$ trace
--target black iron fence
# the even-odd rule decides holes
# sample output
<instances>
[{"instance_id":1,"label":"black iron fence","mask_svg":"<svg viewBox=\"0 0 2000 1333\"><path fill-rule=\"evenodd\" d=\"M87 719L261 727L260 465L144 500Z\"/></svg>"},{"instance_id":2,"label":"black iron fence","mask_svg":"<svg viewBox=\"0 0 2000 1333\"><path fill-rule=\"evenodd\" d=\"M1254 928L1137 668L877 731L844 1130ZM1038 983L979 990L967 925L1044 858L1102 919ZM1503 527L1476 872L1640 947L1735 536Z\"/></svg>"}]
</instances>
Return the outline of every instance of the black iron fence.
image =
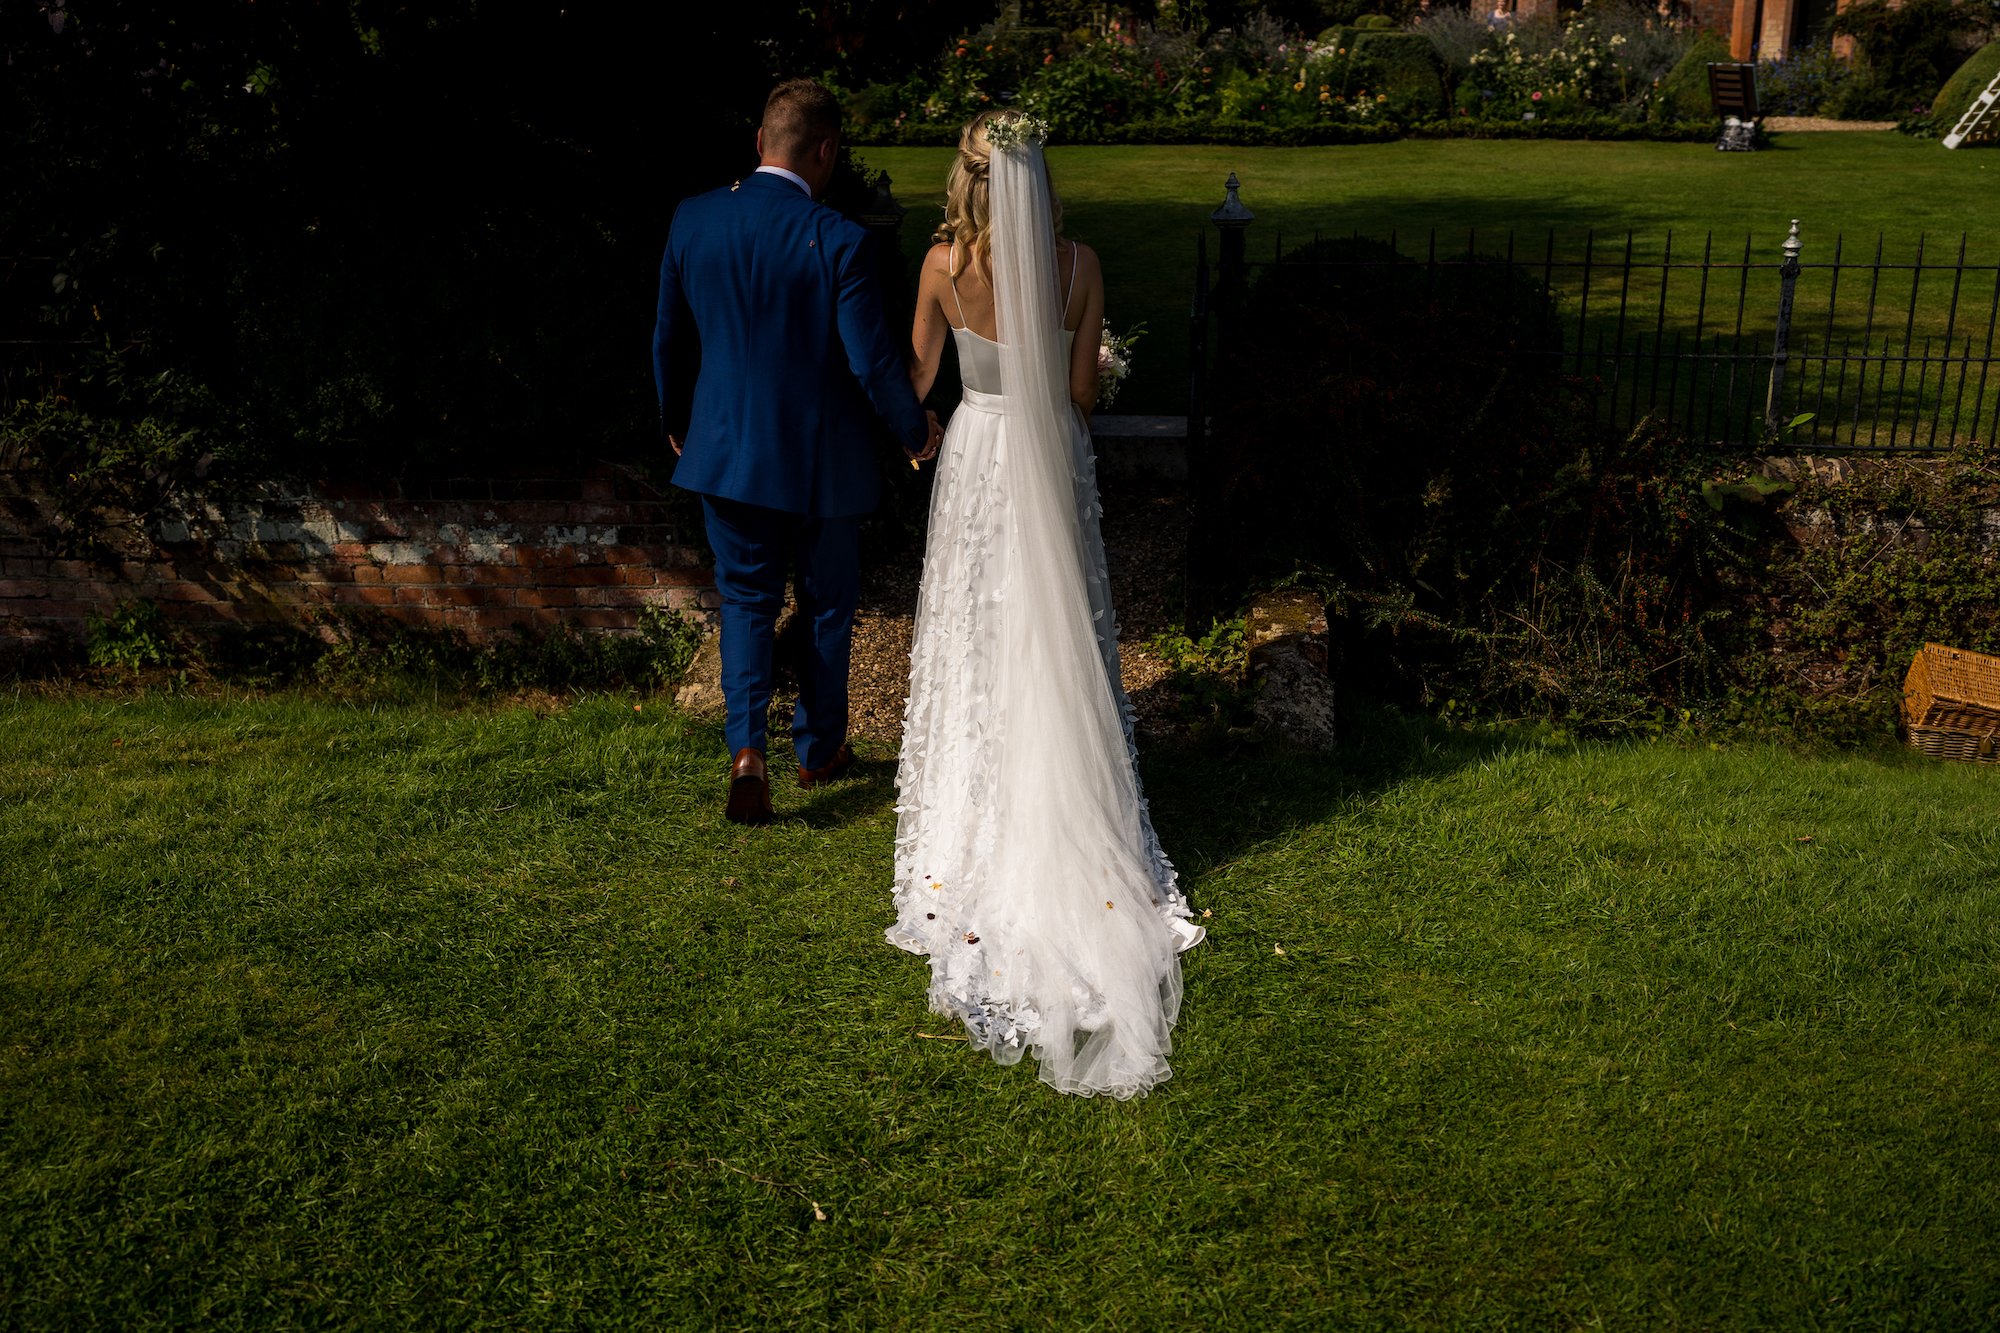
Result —
<instances>
[{"instance_id":1,"label":"black iron fence","mask_svg":"<svg viewBox=\"0 0 2000 1333\"><path fill-rule=\"evenodd\" d=\"M1837 234L1817 260L1798 221L1778 244L1675 236L1603 238L1592 232L1563 247L1552 230L1525 243L1515 232L1375 239L1319 237L1288 252L1282 235L1273 235L1268 259L1251 260L1246 236L1254 222L1232 173L1213 219L1220 231L1219 261L1211 268L1205 234L1198 243L1190 335L1190 435L1198 445L1211 400L1212 344L1228 345L1248 286L1293 266L1371 268L1422 265L1424 291L1548 292L1559 315L1544 338L1506 354L1555 364L1584 383L1606 421L1630 427L1648 415L1692 436L1745 449L1888 453L1931 452L2000 440L2000 373L1993 372L1996 325L2000 325L2000 263L1969 263L1965 236L1943 252L1921 237L1907 257L1890 254L1880 236L1859 255Z\"/></svg>"}]
</instances>

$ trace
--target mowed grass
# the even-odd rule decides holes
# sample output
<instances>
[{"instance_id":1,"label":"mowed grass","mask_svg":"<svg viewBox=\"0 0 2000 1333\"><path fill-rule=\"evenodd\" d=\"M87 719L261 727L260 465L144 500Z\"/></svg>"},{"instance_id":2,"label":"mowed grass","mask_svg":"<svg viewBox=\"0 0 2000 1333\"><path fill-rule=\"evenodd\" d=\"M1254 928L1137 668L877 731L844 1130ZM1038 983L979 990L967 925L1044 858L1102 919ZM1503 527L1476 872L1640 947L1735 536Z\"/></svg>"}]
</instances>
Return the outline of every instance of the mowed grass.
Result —
<instances>
[{"instance_id":1,"label":"mowed grass","mask_svg":"<svg viewBox=\"0 0 2000 1333\"><path fill-rule=\"evenodd\" d=\"M0 699L0 1324L28 1328L203 1326L1005 1327L1988 1328L2000 1319L1999 775L1886 753L1807 757L1775 750L1550 744L1375 718L1335 757L1159 751L1146 764L1158 825L1213 933L1187 960L1173 1082L1137 1103L1071 1100L970 1054L924 1006L925 966L887 946L894 766L876 753L856 781L807 795L781 786L779 826L747 833L720 820L720 736L648 701L589 699L563 711L367 708L324 701Z\"/></svg>"},{"instance_id":2,"label":"mowed grass","mask_svg":"<svg viewBox=\"0 0 2000 1333\"><path fill-rule=\"evenodd\" d=\"M1888 132L1780 134L1769 151L1723 154L1704 144L1440 140L1296 149L1213 146L1053 147L1048 158L1064 203L1066 232L1097 247L1106 261L1108 314L1116 328L1144 320L1153 335L1141 344L1120 411L1186 412L1186 334L1197 233L1216 234L1207 217L1222 201L1225 176L1239 173L1243 200L1258 216L1248 233L1252 258L1267 258L1280 235L1288 248L1322 233L1397 239L1404 252L1422 255L1435 228L1441 253L1463 253L1470 232L1482 233L1481 252L1504 253L1504 231L1519 233L1519 253L1542 254L1545 233L1555 231L1559 257L1581 258L1589 230L1599 233L1599 258L1622 257L1625 233L1636 232L1635 254L1658 256L1671 229L1677 258L1699 260L1704 235L1714 232L1716 261L1741 262L1745 235L1753 237L1753 262L1777 263L1790 220L1800 218L1807 264L1832 260L1835 237L1844 235L1843 260L1871 259L1876 235L1885 237L1884 262L1911 263L1920 236L1928 236L1927 262L1954 259L1960 234L1969 233L1967 263L2000 263L1990 201L2000 189L2000 152L1958 151ZM867 147L857 150L870 166L890 172L896 195L911 208L902 233L913 265L939 218L952 149ZM1910 277L1885 274L1875 335L1902 331ZM1993 277L1970 278L1955 332L1984 334ZM1923 293L1942 333L1951 282L1942 278ZM1842 301L1841 328L1861 329L1852 274ZM1732 327L1737 284L1718 275L1709 300L1727 299ZM1800 297L1801 320L1825 310L1823 285ZM1674 281L1675 307L1699 291L1685 274ZM1776 302L1775 287L1767 301L1752 301L1751 329ZM1558 275L1558 287L1577 285L1578 274ZM1593 306L1609 289L1593 284Z\"/></svg>"}]
</instances>

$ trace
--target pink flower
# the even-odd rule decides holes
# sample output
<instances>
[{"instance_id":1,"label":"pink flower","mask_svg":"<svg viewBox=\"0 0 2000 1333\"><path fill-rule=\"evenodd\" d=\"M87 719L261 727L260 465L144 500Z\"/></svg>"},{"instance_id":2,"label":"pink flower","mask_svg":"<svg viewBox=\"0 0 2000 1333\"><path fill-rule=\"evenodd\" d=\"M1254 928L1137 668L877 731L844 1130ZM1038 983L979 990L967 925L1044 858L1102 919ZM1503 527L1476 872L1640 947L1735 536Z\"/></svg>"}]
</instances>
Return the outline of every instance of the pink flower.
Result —
<instances>
[{"instance_id":1,"label":"pink flower","mask_svg":"<svg viewBox=\"0 0 2000 1333\"><path fill-rule=\"evenodd\" d=\"M1541 91L1536 91L1531 94L1531 100L1538 102L1543 99L1543 95Z\"/></svg>"},{"instance_id":2,"label":"pink flower","mask_svg":"<svg viewBox=\"0 0 2000 1333\"><path fill-rule=\"evenodd\" d=\"M1107 347L1100 345L1098 353L1097 364L1100 374L1110 373L1115 364L1111 350Z\"/></svg>"}]
</instances>

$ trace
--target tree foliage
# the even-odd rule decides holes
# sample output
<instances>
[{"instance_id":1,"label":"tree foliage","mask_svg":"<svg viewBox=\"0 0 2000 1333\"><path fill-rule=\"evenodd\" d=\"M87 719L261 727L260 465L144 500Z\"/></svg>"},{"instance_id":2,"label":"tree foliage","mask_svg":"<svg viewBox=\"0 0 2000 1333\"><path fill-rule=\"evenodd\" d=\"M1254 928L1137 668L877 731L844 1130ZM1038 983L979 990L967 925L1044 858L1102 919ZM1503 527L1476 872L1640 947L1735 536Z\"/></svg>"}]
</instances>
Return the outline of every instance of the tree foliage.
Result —
<instances>
[{"instance_id":1,"label":"tree foliage","mask_svg":"<svg viewBox=\"0 0 2000 1333\"><path fill-rule=\"evenodd\" d=\"M127 440L143 421L161 438L204 443L154 461L157 474L220 457L298 471L395 468L414 461L533 456L559 466L570 456L652 450L647 348L657 255L676 199L750 165L751 128L773 76L818 68L828 37L782 0L610 10L540 1L498 6L471 0L220 0L200 7L135 0L51 0L48 5L0 4L0 112L9 187L0 197L0 256L19 256L8 291L36 348L12 368L6 430L17 453L35 461L31 422L75 410ZM63 473L88 473L90 458L68 458Z\"/></svg>"}]
</instances>

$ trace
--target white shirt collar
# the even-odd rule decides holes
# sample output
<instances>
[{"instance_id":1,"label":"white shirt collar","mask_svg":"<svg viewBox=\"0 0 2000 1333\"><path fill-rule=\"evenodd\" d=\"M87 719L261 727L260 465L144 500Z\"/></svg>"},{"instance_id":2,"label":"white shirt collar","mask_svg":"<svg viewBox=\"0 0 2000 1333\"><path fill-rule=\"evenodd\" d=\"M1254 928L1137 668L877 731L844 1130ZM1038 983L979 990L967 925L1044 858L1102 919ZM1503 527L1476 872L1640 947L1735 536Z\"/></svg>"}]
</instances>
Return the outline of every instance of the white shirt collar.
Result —
<instances>
[{"instance_id":1,"label":"white shirt collar","mask_svg":"<svg viewBox=\"0 0 2000 1333\"><path fill-rule=\"evenodd\" d=\"M811 187L807 181L797 174L790 170L780 166L765 164L756 168L756 173L772 174L783 178L795 184L810 198L813 192Z\"/></svg>"}]
</instances>

